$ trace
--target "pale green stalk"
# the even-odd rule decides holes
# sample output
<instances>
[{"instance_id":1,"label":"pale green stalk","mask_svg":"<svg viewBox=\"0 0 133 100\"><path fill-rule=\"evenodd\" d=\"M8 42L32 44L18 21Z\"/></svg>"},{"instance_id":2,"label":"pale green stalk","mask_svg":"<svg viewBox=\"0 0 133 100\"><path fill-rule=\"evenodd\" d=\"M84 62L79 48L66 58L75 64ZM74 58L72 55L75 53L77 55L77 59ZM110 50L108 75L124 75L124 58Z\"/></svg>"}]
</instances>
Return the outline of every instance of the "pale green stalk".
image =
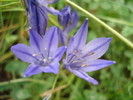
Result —
<instances>
[{"instance_id":1,"label":"pale green stalk","mask_svg":"<svg viewBox=\"0 0 133 100\"><path fill-rule=\"evenodd\" d=\"M57 80L59 76L60 72L57 73L59 74L57 74L54 82L52 88L51 93L51 95L55 87Z\"/></svg>"},{"instance_id":2,"label":"pale green stalk","mask_svg":"<svg viewBox=\"0 0 133 100\"><path fill-rule=\"evenodd\" d=\"M124 42L133 49L133 43L127 39L122 35L118 32L105 23L96 17L92 14L90 13L86 10L74 3L69 0L64 0L67 2L71 5L78 9L89 16L89 17L93 19L102 25L112 33L122 40Z\"/></svg>"}]
</instances>

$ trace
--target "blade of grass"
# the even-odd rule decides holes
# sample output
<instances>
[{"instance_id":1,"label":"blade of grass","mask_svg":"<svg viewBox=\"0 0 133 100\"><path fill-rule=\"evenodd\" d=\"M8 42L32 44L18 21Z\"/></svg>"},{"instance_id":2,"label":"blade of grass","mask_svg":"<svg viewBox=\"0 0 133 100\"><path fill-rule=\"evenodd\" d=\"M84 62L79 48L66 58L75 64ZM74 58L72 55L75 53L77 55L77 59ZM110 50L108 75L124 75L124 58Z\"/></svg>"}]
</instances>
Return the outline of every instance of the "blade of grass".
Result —
<instances>
[{"instance_id":1,"label":"blade of grass","mask_svg":"<svg viewBox=\"0 0 133 100\"><path fill-rule=\"evenodd\" d=\"M20 2L11 2L11 3L0 5L0 9L1 8L13 5L18 4L20 4Z\"/></svg>"}]
</instances>

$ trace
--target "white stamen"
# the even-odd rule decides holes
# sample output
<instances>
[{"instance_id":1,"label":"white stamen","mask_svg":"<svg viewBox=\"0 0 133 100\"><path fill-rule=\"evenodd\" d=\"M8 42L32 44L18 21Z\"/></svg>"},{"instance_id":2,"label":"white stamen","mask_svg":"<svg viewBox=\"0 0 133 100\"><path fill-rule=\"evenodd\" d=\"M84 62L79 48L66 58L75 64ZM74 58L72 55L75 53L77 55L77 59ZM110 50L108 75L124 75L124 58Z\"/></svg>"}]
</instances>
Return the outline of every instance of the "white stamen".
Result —
<instances>
[{"instance_id":1,"label":"white stamen","mask_svg":"<svg viewBox=\"0 0 133 100\"><path fill-rule=\"evenodd\" d=\"M52 59L52 57L48 57L48 59Z\"/></svg>"},{"instance_id":2,"label":"white stamen","mask_svg":"<svg viewBox=\"0 0 133 100\"><path fill-rule=\"evenodd\" d=\"M44 50L47 50L47 48L44 48Z\"/></svg>"},{"instance_id":3,"label":"white stamen","mask_svg":"<svg viewBox=\"0 0 133 100\"><path fill-rule=\"evenodd\" d=\"M37 54L33 54L32 56L37 56Z\"/></svg>"},{"instance_id":4,"label":"white stamen","mask_svg":"<svg viewBox=\"0 0 133 100\"><path fill-rule=\"evenodd\" d=\"M88 56L92 55L96 52L91 52L93 53L88 54Z\"/></svg>"},{"instance_id":5,"label":"white stamen","mask_svg":"<svg viewBox=\"0 0 133 100\"><path fill-rule=\"evenodd\" d=\"M44 62L46 62L46 59L43 59Z\"/></svg>"},{"instance_id":6,"label":"white stamen","mask_svg":"<svg viewBox=\"0 0 133 100\"><path fill-rule=\"evenodd\" d=\"M87 64L82 64L81 67L88 66Z\"/></svg>"}]
</instances>

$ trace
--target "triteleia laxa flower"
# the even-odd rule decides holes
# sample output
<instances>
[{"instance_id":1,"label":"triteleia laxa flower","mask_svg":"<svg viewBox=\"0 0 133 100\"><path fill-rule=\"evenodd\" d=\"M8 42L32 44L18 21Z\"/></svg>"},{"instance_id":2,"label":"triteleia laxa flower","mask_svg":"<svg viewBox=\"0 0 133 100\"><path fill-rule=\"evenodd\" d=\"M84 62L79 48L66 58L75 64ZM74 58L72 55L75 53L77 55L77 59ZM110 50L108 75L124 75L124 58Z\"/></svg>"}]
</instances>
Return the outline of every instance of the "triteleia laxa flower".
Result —
<instances>
[{"instance_id":1,"label":"triteleia laxa flower","mask_svg":"<svg viewBox=\"0 0 133 100\"><path fill-rule=\"evenodd\" d=\"M59 31L61 32L58 33L59 37L59 39L62 44L63 45L67 45L68 38L68 34L77 24L78 20L78 16L76 11L71 10L71 7L70 6L66 6L61 12L62 15L58 15L58 20L59 24L63 26L63 29Z\"/></svg>"},{"instance_id":2,"label":"triteleia laxa flower","mask_svg":"<svg viewBox=\"0 0 133 100\"><path fill-rule=\"evenodd\" d=\"M26 9L28 18L30 25L30 27L36 31L37 31L38 34L43 37L45 33L48 21L48 17L47 12L44 7L40 6L38 1L34 0L26 0Z\"/></svg>"},{"instance_id":3,"label":"triteleia laxa flower","mask_svg":"<svg viewBox=\"0 0 133 100\"><path fill-rule=\"evenodd\" d=\"M103 37L95 39L86 44L86 40L88 31L88 19L85 20L85 21L76 34L76 35L71 38L67 48L66 55L66 59L63 60L64 64L65 64L65 68L69 70L69 71L73 73L77 76L85 80L94 84L95 85L99 84L98 83L95 79L89 76L86 72L90 72L95 71L110 65L113 64L117 63L114 61L99 59L107 50L109 46L112 39L111 38L107 38Z\"/></svg>"},{"instance_id":4,"label":"triteleia laxa flower","mask_svg":"<svg viewBox=\"0 0 133 100\"><path fill-rule=\"evenodd\" d=\"M48 73L52 73L57 74L59 70L59 62L63 55L65 50L66 50L66 46L63 46L58 48L58 41L57 28L53 26L48 30L46 32L45 36L43 38L35 31L31 29L30 30L30 46L29 46L22 44L18 44L11 47L12 52L20 59L25 62L30 63L31 63L26 70L24 74L24 77L30 76L36 74L43 72Z\"/></svg>"}]
</instances>

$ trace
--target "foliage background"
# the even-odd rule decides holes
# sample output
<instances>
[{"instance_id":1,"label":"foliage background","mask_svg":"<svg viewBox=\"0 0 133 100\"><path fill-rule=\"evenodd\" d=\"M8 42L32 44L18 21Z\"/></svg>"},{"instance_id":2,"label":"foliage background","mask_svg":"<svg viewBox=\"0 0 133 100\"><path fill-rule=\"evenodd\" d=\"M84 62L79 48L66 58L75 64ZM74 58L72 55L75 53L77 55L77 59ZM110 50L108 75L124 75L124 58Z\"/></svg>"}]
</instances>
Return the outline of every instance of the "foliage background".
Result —
<instances>
[{"instance_id":1,"label":"foliage background","mask_svg":"<svg viewBox=\"0 0 133 100\"><path fill-rule=\"evenodd\" d=\"M60 75L55 88L54 93L51 100L133 100L133 53L131 48L129 47L118 38L94 20L90 18L89 21L89 32L88 41L89 41L95 38L102 37L112 37L113 39L111 43L110 47L106 54L101 58L105 59L117 61L117 64L110 66L95 72L87 73L92 76L99 81L99 85L96 86L92 84L87 82L84 80L77 77L68 71L66 70L61 70ZM28 64L21 61L16 57L13 54L10 50L10 46L20 43L29 44L29 38L28 29L29 25L27 22L25 10L21 6L19 0L0 0L0 100L41 100L45 97L47 93L51 88L53 84L55 78L54 74L43 73L36 75L31 76L27 78L23 78L23 74ZM105 22L110 26L119 32L124 36L133 42L133 0L71 0L96 16ZM80 27L87 16L79 10L75 9L80 17L78 24L75 29L71 30L70 37L75 34L79 27ZM57 16L49 15L49 21L48 28L51 26L59 26L57 19ZM60 0L56 4L50 5L57 9L61 10L68 4L64 0Z\"/></svg>"}]
</instances>

